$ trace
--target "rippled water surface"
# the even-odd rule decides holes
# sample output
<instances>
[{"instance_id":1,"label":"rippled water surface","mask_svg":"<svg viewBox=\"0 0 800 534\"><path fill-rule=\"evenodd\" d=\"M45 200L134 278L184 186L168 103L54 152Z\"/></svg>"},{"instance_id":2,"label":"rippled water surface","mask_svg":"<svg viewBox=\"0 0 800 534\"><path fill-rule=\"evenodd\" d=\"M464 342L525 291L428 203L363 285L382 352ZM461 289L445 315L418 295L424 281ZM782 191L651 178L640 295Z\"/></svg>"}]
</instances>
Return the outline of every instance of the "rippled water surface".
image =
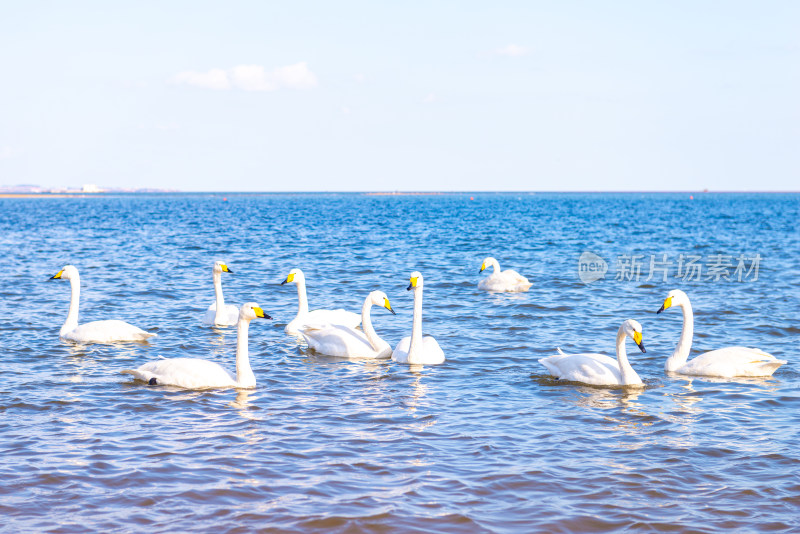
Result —
<instances>
[{"instance_id":1,"label":"rippled water surface","mask_svg":"<svg viewBox=\"0 0 800 534\"><path fill-rule=\"evenodd\" d=\"M155 195L0 200L0 300L3 379L0 388L0 531L255 531L383 532L790 531L800 531L800 354L798 347L800 296L800 195L532 195L455 194L430 196L309 195ZM438 339L448 358L443 365L417 368L386 361L360 363L315 355L282 331L297 310L296 290L279 284L295 266L305 271L311 308L343 307L357 312L369 290L384 289L398 316L374 307L372 316L377 332L392 345L411 332L412 293L405 291L412 270L425 275L424 330ZM202 327L201 314L213 299L211 264L223 258L235 273L222 279L228 303L257 302L275 319L250 324L251 359L258 384L254 390L187 391L137 382L118 371L161 357L200 356L234 369L235 329ZM695 352L730 345L755 346L789 362L768 379L717 380L666 376L663 367L680 334L681 316L677 309L655 315L669 289L685 289L695 308ZM632 364L648 386L643 390L590 388L551 380L537 360L561 347L567 352L598 351L613 355L616 330L627 317L642 322L647 354L627 343ZM68 311L69 283L46 280L67 263L81 270L81 322L117 317L159 334L150 343L78 346L59 341L58 331ZM488 254L533 280L531 292L515 295L491 294L477 290L479 264ZM743 259L749 272L728 271L729 280L675 278L680 254L708 265L716 254ZM578 277L578 257L589 250L610 266L605 278L586 285ZM660 270L649 281L651 255L673 262L664 282ZM642 256L639 276L625 270L626 257ZM759 254L757 280L752 258Z\"/></svg>"}]
</instances>

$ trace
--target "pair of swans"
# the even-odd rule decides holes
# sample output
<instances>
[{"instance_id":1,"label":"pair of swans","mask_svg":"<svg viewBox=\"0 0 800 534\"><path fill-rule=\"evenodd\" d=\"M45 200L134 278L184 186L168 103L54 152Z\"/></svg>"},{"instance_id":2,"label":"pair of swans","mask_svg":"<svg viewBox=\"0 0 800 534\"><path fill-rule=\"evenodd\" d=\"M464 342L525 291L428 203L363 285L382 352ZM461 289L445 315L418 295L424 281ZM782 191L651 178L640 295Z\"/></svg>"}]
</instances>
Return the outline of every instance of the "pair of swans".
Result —
<instances>
[{"instance_id":1,"label":"pair of swans","mask_svg":"<svg viewBox=\"0 0 800 534\"><path fill-rule=\"evenodd\" d=\"M65 321L60 330L59 335L62 340L80 343L108 343L138 341L144 341L157 334L148 332L123 321L117 320L107 320L95 321L78 325L80 290L80 276L77 268L71 265L67 265L49 279L54 280L70 280L71 296L69 310Z\"/></svg>"},{"instance_id":2,"label":"pair of swans","mask_svg":"<svg viewBox=\"0 0 800 534\"><path fill-rule=\"evenodd\" d=\"M342 357L382 359L391 357L395 362L413 364L438 364L445 361L444 353L434 337L422 335L422 304L423 276L418 272L412 272L407 290L414 290L414 306L411 336L403 338L393 351L390 345L377 335L371 323L370 310L373 305L382 306L394 314L387 296L381 291L372 291L364 301L360 319L364 331L357 330L354 325L332 324L321 326L307 326L301 332L310 348L323 354Z\"/></svg>"},{"instance_id":3,"label":"pair of swans","mask_svg":"<svg viewBox=\"0 0 800 534\"><path fill-rule=\"evenodd\" d=\"M682 290L672 290L668 295L657 314L676 306L681 308L683 313L683 328L676 348L665 364L665 370L670 373L693 376L704 376L728 378L737 377L770 377L779 367L787 362L758 349L735 346L706 352L687 362L691 348L693 335L693 312L688 296ZM626 336L632 337L643 352L645 348L641 344L641 324L632 320L626 320L620 328L617 337L617 360L598 354L556 355L539 360L554 377L594 385L620 385L629 386L642 384L641 380L629 364L625 350L624 341Z\"/></svg>"},{"instance_id":4,"label":"pair of swans","mask_svg":"<svg viewBox=\"0 0 800 534\"><path fill-rule=\"evenodd\" d=\"M248 333L250 321L257 318L272 319L255 303L251 302L243 305L239 311L237 324L236 371L235 376L218 364L208 360L193 358L180 358L162 359L144 364L137 369L121 370L122 374L129 374L152 385L168 385L191 389L210 388L255 388L256 380L249 361L248 344Z\"/></svg>"},{"instance_id":5,"label":"pair of swans","mask_svg":"<svg viewBox=\"0 0 800 534\"><path fill-rule=\"evenodd\" d=\"M512 270L501 271L498 261L492 257L487 257L482 264L479 272L481 273L488 268L492 267L494 272L479 282L478 288L483 290L495 292L526 292L533 285L527 278Z\"/></svg>"}]
</instances>

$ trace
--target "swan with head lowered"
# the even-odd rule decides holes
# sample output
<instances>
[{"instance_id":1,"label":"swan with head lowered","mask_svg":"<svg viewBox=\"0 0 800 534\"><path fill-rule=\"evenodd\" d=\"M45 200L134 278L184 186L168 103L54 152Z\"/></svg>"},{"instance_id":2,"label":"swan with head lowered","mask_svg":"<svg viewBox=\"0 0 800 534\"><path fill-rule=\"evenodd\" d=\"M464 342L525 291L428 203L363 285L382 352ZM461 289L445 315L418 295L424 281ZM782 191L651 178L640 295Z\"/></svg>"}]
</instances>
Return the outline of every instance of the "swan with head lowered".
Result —
<instances>
[{"instance_id":1,"label":"swan with head lowered","mask_svg":"<svg viewBox=\"0 0 800 534\"><path fill-rule=\"evenodd\" d=\"M756 377L772 376L776 369L787 362L779 359L759 349L735 346L715 350L704 353L687 362L692 345L693 331L693 310L688 297L682 290L672 290L668 294L662 306L657 312L658 314L672 307L680 307L683 314L683 328L676 349L666 362L665 367L666 371L685 375L721 377L725 378L749 376Z\"/></svg>"},{"instance_id":2,"label":"swan with head lowered","mask_svg":"<svg viewBox=\"0 0 800 534\"><path fill-rule=\"evenodd\" d=\"M224 299L221 283L221 277L223 272L228 273L233 273L223 261L215 261L212 272L213 281L215 293L215 300L206 310L203 320L204 324L219 326L229 326L238 324L239 310L235 305L226 305Z\"/></svg>"},{"instance_id":3,"label":"swan with head lowered","mask_svg":"<svg viewBox=\"0 0 800 534\"><path fill-rule=\"evenodd\" d=\"M219 364L208 360L193 358L180 358L162 359L144 364L137 369L124 369L120 373L133 375L137 379L147 382L151 385L168 385L191 389L214 388L255 388L256 380L250 365L248 350L248 331L250 321L257 318L272 319L255 303L251 302L243 305L240 310L237 325L236 369L235 377Z\"/></svg>"},{"instance_id":4,"label":"swan with head lowered","mask_svg":"<svg viewBox=\"0 0 800 534\"><path fill-rule=\"evenodd\" d=\"M284 332L295 335L301 335L308 325L317 328L327 325L340 325L351 328L357 327L361 321L361 316L343 309L327 310L315 310L309 311L304 273L299 269L292 269L287 277L281 284L296 283L299 302L298 312L295 318L286 325Z\"/></svg>"},{"instance_id":5,"label":"swan with head lowered","mask_svg":"<svg viewBox=\"0 0 800 534\"><path fill-rule=\"evenodd\" d=\"M423 278L421 274L415 271L410 275L410 283L406 290L414 290L414 298L413 319L411 335L402 339L395 348L392 354L392 359L400 363L415 364L439 364L445 361L445 355L435 338L428 336L423 337L422 330L422 304Z\"/></svg>"},{"instance_id":6,"label":"swan with head lowered","mask_svg":"<svg viewBox=\"0 0 800 534\"><path fill-rule=\"evenodd\" d=\"M645 352L642 336L642 327L637 321L630 319L623 322L618 331L616 341L616 359L598 353L565 354L559 349L559 354L540 359L539 362L549 371L551 375L563 380L598 386L643 386L642 381L628 361L625 343L627 337L632 338L641 351Z\"/></svg>"},{"instance_id":7,"label":"swan with head lowered","mask_svg":"<svg viewBox=\"0 0 800 534\"><path fill-rule=\"evenodd\" d=\"M61 279L70 281L71 289L71 297L68 315L60 331L61 340L83 343L108 343L134 341L144 341L156 334L145 331L128 323L118 320L104 320L91 322L80 325L78 323L80 292L80 278L77 268L71 265L67 265L50 279Z\"/></svg>"},{"instance_id":8,"label":"swan with head lowered","mask_svg":"<svg viewBox=\"0 0 800 534\"><path fill-rule=\"evenodd\" d=\"M488 268L492 267L494 272L479 282L478 287L480 289L493 292L526 292L533 285L527 278L512 270L501 271L498 261L492 257L487 257L482 264L479 272L481 273Z\"/></svg>"},{"instance_id":9,"label":"swan with head lowered","mask_svg":"<svg viewBox=\"0 0 800 534\"><path fill-rule=\"evenodd\" d=\"M329 325L316 328L309 326L302 333L309 347L319 353L331 356L354 358L366 358L377 359L390 358L392 354L391 346L377 335L371 323L370 310L373 305L382 306L393 314L395 314L385 293L381 291L373 291L367 296L362 307L361 320L363 332L354 328L341 325Z\"/></svg>"}]
</instances>

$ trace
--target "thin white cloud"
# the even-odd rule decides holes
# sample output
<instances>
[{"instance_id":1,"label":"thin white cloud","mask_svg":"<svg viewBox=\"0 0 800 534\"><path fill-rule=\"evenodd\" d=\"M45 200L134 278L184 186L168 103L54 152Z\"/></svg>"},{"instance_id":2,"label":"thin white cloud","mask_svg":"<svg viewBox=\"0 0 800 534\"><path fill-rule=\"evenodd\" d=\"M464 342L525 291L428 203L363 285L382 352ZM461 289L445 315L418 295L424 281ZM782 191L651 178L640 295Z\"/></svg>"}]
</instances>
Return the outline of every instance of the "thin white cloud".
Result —
<instances>
[{"instance_id":1,"label":"thin white cloud","mask_svg":"<svg viewBox=\"0 0 800 534\"><path fill-rule=\"evenodd\" d=\"M423 102L424 103L432 103L436 101L437 99L436 95L434 93L430 93L424 97Z\"/></svg>"},{"instance_id":2,"label":"thin white cloud","mask_svg":"<svg viewBox=\"0 0 800 534\"><path fill-rule=\"evenodd\" d=\"M0 147L0 160L7 159L14 157L18 153L15 149L8 145Z\"/></svg>"},{"instance_id":3,"label":"thin white cloud","mask_svg":"<svg viewBox=\"0 0 800 534\"><path fill-rule=\"evenodd\" d=\"M246 91L274 91L282 88L291 89L309 89L315 87L318 83L315 75L308 67L306 62L301 62L293 65L284 66L268 71L261 65L239 65L227 70L219 69L214 69L204 72L185 71L178 74L172 78L171 82L175 84L182 84L209 89L224 90L235 88Z\"/></svg>"},{"instance_id":4,"label":"thin white cloud","mask_svg":"<svg viewBox=\"0 0 800 534\"><path fill-rule=\"evenodd\" d=\"M495 50L493 54L497 55L513 57L518 57L526 55L529 53L529 48L514 44L510 44L506 46Z\"/></svg>"}]
</instances>

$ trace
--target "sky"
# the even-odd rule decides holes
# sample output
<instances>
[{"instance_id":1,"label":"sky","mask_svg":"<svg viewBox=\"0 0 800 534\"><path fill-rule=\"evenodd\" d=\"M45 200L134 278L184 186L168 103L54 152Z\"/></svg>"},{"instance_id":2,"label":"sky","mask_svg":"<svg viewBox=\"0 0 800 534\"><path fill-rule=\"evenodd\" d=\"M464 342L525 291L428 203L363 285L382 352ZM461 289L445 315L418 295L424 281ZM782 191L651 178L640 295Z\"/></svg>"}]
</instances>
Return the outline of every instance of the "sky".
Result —
<instances>
[{"instance_id":1,"label":"sky","mask_svg":"<svg viewBox=\"0 0 800 534\"><path fill-rule=\"evenodd\" d=\"M0 186L36 184L48 187L82 186L160 188L188 191L720 191L800 191L800 1L553 2L524 1L292 2L250 1L25 2L0 0Z\"/></svg>"}]
</instances>

